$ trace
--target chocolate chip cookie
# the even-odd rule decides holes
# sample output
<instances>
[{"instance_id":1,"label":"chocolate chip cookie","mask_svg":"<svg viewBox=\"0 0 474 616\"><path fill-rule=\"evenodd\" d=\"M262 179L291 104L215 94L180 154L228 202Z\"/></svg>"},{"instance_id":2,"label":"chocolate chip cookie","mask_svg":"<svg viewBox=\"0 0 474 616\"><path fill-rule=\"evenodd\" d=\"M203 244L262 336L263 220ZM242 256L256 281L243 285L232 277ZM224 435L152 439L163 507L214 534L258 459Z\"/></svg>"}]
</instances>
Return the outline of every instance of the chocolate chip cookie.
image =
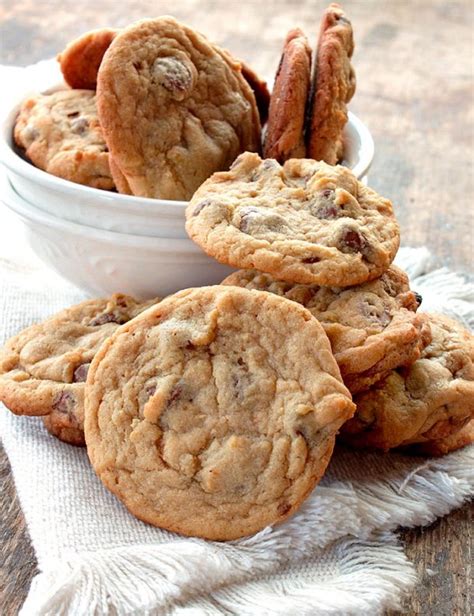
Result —
<instances>
[{"instance_id":1,"label":"chocolate chip cookie","mask_svg":"<svg viewBox=\"0 0 474 616\"><path fill-rule=\"evenodd\" d=\"M100 479L139 519L172 531L217 540L233 539L256 532L291 515L308 496L326 468L338 429L355 409L341 379L324 330L304 307L275 295L233 287L218 286L184 290L167 299L116 331L95 356L89 371L86 392L85 432L89 457Z\"/></svg>"},{"instance_id":2,"label":"chocolate chip cookie","mask_svg":"<svg viewBox=\"0 0 474 616\"><path fill-rule=\"evenodd\" d=\"M84 444L83 427L84 386L91 361L103 342L122 324L129 320L157 301L138 302L129 296L117 294L108 299L89 300L62 311L43 322L29 327L10 339L0 351L0 399L14 414L45 417L45 424L49 431L62 440L76 444Z\"/></svg>"},{"instance_id":3,"label":"chocolate chip cookie","mask_svg":"<svg viewBox=\"0 0 474 616\"><path fill-rule=\"evenodd\" d=\"M271 274L281 280L297 283L344 287L363 283L381 276L391 263L399 247L399 228L394 215L391 203L357 180L350 170L340 166L332 167L324 163L305 159L291 159L282 166L273 159L261 160L257 154L245 153L236 160L230 171L213 174L196 192L186 210L186 228L189 235L205 252L219 261L239 268L254 269Z\"/></svg>"},{"instance_id":4,"label":"chocolate chip cookie","mask_svg":"<svg viewBox=\"0 0 474 616\"><path fill-rule=\"evenodd\" d=\"M109 166L109 155L97 115L95 93L89 90L65 90L43 95L39 94L28 99L22 104L14 129L14 138L17 145L25 149L26 155L34 165L56 176L78 183L107 190L115 189Z\"/></svg>"},{"instance_id":5,"label":"chocolate chip cookie","mask_svg":"<svg viewBox=\"0 0 474 616\"><path fill-rule=\"evenodd\" d=\"M331 4L325 12L322 20L313 72L311 101L306 132L307 148L307 156L316 160L322 160L330 164L335 164L342 159L343 149L342 133L347 120L347 104L355 93L356 82L355 73L350 61L354 48L353 35L351 23L339 5Z\"/></svg>"},{"instance_id":6,"label":"chocolate chip cookie","mask_svg":"<svg viewBox=\"0 0 474 616\"><path fill-rule=\"evenodd\" d=\"M423 351L420 358L410 367L393 371L387 378L375 384L371 390L355 396L357 408L355 416L343 426L341 439L354 446L366 446L387 450L416 443L430 443L434 445L456 433L474 418L474 336L457 322L444 315L428 315L432 334L432 341Z\"/></svg>"},{"instance_id":7,"label":"chocolate chip cookie","mask_svg":"<svg viewBox=\"0 0 474 616\"><path fill-rule=\"evenodd\" d=\"M306 107L310 89L311 69L311 50L306 37L300 29L294 29L289 32L286 38L270 101L269 116L264 146L264 152L265 158L273 158L282 163L291 158L304 158L306 153L304 139L304 131Z\"/></svg>"},{"instance_id":8,"label":"chocolate chip cookie","mask_svg":"<svg viewBox=\"0 0 474 616\"><path fill-rule=\"evenodd\" d=\"M170 17L140 21L121 31L115 38L105 54L99 69L97 84L97 96L99 117L111 155L135 195L168 199L189 199L198 186L216 170L227 168L239 153L246 150L258 151L260 147L260 121L254 94L241 72L241 65L226 53L209 43L204 37Z\"/></svg>"},{"instance_id":9,"label":"chocolate chip cookie","mask_svg":"<svg viewBox=\"0 0 474 616\"><path fill-rule=\"evenodd\" d=\"M319 320L328 336L343 379L349 390L354 393L367 389L398 366L410 364L419 358L421 350L430 341L429 327L422 315L415 314L421 298L410 290L408 278L402 270L392 265L379 279L362 285L348 288L320 287L313 285L299 285L277 280L270 275L251 270L242 270L232 274L223 281L223 285L231 285L271 292L302 304Z\"/></svg>"},{"instance_id":10,"label":"chocolate chip cookie","mask_svg":"<svg viewBox=\"0 0 474 616\"><path fill-rule=\"evenodd\" d=\"M72 88L95 90L97 83L97 75L103 56L119 30L108 28L103 28L87 32L76 39L69 44L62 53L57 56L58 61L65 80Z\"/></svg>"},{"instance_id":11,"label":"chocolate chip cookie","mask_svg":"<svg viewBox=\"0 0 474 616\"><path fill-rule=\"evenodd\" d=\"M432 441L426 441L422 443L417 443L409 447L410 453L414 453L431 456L441 456L465 447L474 443L474 419L472 419L462 428L456 432L445 438Z\"/></svg>"}]
</instances>

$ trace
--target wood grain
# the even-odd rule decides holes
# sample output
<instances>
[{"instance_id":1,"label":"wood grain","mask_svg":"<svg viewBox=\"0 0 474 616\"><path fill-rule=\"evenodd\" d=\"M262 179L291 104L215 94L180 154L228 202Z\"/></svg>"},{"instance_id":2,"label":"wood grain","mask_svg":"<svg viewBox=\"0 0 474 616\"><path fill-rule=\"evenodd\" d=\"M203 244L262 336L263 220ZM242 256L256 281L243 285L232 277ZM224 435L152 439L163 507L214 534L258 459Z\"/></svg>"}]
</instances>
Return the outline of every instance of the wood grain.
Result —
<instances>
[{"instance_id":1,"label":"wood grain","mask_svg":"<svg viewBox=\"0 0 474 616\"><path fill-rule=\"evenodd\" d=\"M376 145L376 158L370 174L370 185L393 200L401 226L403 245L428 245L440 264L471 273L474 259L474 209L472 205L474 190L474 133L473 38L474 14L472 1L418 0L397 0L382 3L377 0L345 2L344 6L353 21L356 43L355 64L359 86L350 108L370 126ZM281 45L287 30L299 24L314 43L319 15L327 3L311 0L226 0L186 0L172 4L174 15L249 62L259 72L271 81L278 63ZM131 0L125 3L114 0L85 0L79 4L75 0L19 0L0 7L0 61L4 63L27 64L56 54L74 37L89 29L104 26L121 27L136 19L155 16L170 11L170 4L161 0ZM404 607L403 613L430 616L468 616L473 603L471 571L472 527L472 506L467 505L427 528L402 531L408 557L416 564L420 583ZM0 586L2 614L16 614L26 595L29 581L36 570L36 563L11 479L7 462L3 456L0 470L3 486L0 523L2 563Z\"/></svg>"}]
</instances>

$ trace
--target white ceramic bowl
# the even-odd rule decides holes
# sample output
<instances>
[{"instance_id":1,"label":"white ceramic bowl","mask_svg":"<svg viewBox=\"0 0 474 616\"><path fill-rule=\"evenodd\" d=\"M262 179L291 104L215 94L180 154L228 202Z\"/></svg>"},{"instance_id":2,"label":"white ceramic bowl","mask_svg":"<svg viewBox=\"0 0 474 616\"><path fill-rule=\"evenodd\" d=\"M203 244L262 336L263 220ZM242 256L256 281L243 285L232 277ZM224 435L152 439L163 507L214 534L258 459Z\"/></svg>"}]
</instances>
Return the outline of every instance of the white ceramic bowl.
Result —
<instances>
[{"instance_id":1,"label":"white ceramic bowl","mask_svg":"<svg viewBox=\"0 0 474 616\"><path fill-rule=\"evenodd\" d=\"M13 126L20 102L11 109L2 124L0 138L0 160L6 168L11 184L18 195L35 207L51 215L65 220L99 229L129 234L167 238L187 238L184 226L186 202L143 198L119 194L92 188L73 183L44 172L23 159L14 149L12 141ZM349 167L359 179L366 181L367 173L374 157L374 144L369 129L353 114L349 112L349 119L344 132L345 155L343 164Z\"/></svg>"},{"instance_id":2,"label":"white ceramic bowl","mask_svg":"<svg viewBox=\"0 0 474 616\"><path fill-rule=\"evenodd\" d=\"M184 288L218 283L233 270L213 260L189 239L156 238L101 230L63 220L46 213L26 202L16 193L8 179L4 178L0 187L2 200L23 222L27 240L36 255L47 265L75 285L93 296L105 296L119 291L140 298L163 296Z\"/></svg>"}]
</instances>

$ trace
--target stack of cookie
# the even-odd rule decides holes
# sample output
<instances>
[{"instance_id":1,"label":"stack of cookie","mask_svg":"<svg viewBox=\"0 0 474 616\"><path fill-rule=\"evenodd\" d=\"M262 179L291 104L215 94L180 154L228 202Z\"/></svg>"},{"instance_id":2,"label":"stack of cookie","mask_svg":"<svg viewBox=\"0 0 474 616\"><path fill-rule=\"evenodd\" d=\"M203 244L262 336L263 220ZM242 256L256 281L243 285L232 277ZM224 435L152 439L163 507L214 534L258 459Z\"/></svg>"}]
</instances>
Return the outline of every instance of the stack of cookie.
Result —
<instances>
[{"instance_id":1,"label":"stack of cookie","mask_svg":"<svg viewBox=\"0 0 474 616\"><path fill-rule=\"evenodd\" d=\"M273 159L261 160L257 154L246 153L238 158L229 172L215 173L196 193L187 209L187 230L191 238L218 261L243 269L229 276L222 284L269 292L302 304L320 321L329 339L344 382L353 395L357 408L355 416L342 429L342 439L353 446L369 446L387 449L416 444L420 450L435 453L462 446L472 437L472 419L474 415L474 338L457 323L443 316L415 313L422 299L411 291L406 274L391 264L399 246L399 229L390 202L359 182L348 169L307 159L289 160L282 166Z\"/></svg>"}]
</instances>

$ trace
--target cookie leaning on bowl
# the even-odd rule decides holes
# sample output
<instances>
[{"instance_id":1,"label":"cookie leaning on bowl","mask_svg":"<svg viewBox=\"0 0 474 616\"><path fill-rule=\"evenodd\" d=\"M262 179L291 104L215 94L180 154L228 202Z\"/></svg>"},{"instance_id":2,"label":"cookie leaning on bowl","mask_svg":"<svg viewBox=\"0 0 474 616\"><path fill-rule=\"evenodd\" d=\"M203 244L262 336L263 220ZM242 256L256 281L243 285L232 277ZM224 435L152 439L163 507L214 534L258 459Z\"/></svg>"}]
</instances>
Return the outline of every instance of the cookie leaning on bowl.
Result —
<instances>
[{"instance_id":1,"label":"cookie leaning on bowl","mask_svg":"<svg viewBox=\"0 0 474 616\"><path fill-rule=\"evenodd\" d=\"M273 159L261 160L257 154L245 153L236 160L228 172L215 173L195 193L186 210L186 229L191 238L208 254L221 262L238 268L253 269L268 273L281 280L297 283L344 287L363 283L381 276L389 267L399 247L399 228L390 202L357 180L351 171L341 166L332 167L324 163L305 159L292 159L281 166Z\"/></svg>"},{"instance_id":2,"label":"cookie leaning on bowl","mask_svg":"<svg viewBox=\"0 0 474 616\"><path fill-rule=\"evenodd\" d=\"M216 540L233 539L256 532L291 515L309 495L326 468L333 449L335 435L342 423L353 414L354 406L342 381L325 332L305 308L275 295L233 287L216 286L185 290L167 298L116 331L95 356L87 377L85 431L89 458L100 479L140 519L174 532Z\"/></svg>"},{"instance_id":3,"label":"cookie leaning on bowl","mask_svg":"<svg viewBox=\"0 0 474 616\"><path fill-rule=\"evenodd\" d=\"M456 444L455 434L474 418L474 336L459 323L443 315L426 314L431 328L432 341L422 352L420 359L409 367L395 370L371 389L354 397L357 408L355 416L343 426L340 437L342 441L357 447L371 447L387 450L416 444L423 448L442 451L445 439L451 439L445 446L453 448Z\"/></svg>"},{"instance_id":4,"label":"cookie leaning on bowl","mask_svg":"<svg viewBox=\"0 0 474 616\"><path fill-rule=\"evenodd\" d=\"M204 37L170 17L140 21L123 30L116 36L104 55L97 78L97 96L99 117L111 155L134 195L170 199L188 199L200 184L216 170L228 167L239 153L246 150L255 151L260 150L260 122L254 94L241 72L241 65L228 54L209 43Z\"/></svg>"},{"instance_id":5,"label":"cookie leaning on bowl","mask_svg":"<svg viewBox=\"0 0 474 616\"><path fill-rule=\"evenodd\" d=\"M48 94L39 94L28 99L22 105L14 129L14 138L17 145L24 148L26 155L34 165L56 176L78 183L101 189L114 190L114 183L110 171L108 150L97 116L95 93L88 90L63 90Z\"/></svg>"},{"instance_id":6,"label":"cookie leaning on bowl","mask_svg":"<svg viewBox=\"0 0 474 616\"><path fill-rule=\"evenodd\" d=\"M66 309L38 324L32 325L8 340L0 351L0 399L15 415L42 416L48 430L63 441L78 445L84 445L83 420L83 406L85 382L90 363L102 343L122 324L128 321L159 300L139 302L128 296L116 294L110 298L89 300Z\"/></svg>"},{"instance_id":7,"label":"cookie leaning on bowl","mask_svg":"<svg viewBox=\"0 0 474 616\"><path fill-rule=\"evenodd\" d=\"M344 382L353 394L367 389L394 369L402 365L409 365L419 358L421 351L430 341L430 330L423 315L416 314L421 298L410 290L407 275L393 264L379 279L358 286L341 288L295 284L277 280L270 275L251 270L242 270L228 276L221 284L232 285L274 293L303 305L318 319L327 334Z\"/></svg>"}]
</instances>

